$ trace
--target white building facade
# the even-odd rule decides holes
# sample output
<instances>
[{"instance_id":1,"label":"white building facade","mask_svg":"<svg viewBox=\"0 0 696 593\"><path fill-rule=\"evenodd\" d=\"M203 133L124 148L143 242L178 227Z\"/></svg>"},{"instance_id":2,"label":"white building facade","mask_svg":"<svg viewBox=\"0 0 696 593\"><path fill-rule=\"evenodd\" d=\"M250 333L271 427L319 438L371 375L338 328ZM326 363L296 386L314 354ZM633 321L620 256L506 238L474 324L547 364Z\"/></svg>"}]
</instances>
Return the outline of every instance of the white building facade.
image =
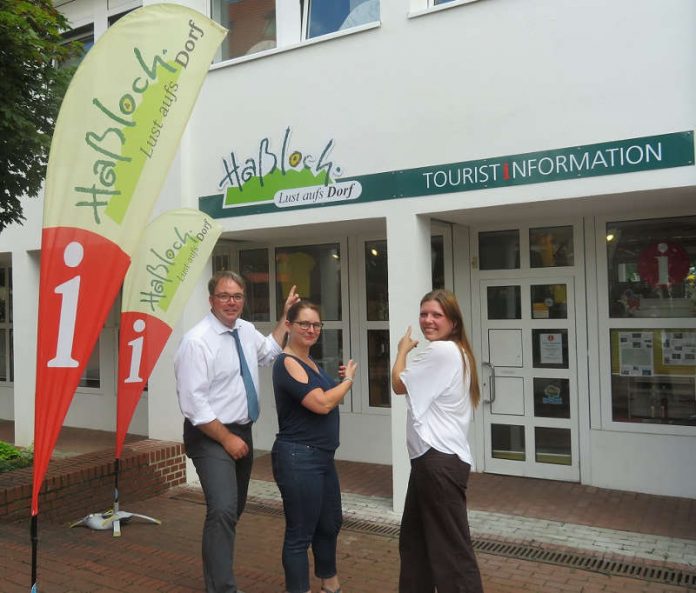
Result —
<instances>
[{"instance_id":1,"label":"white building facade","mask_svg":"<svg viewBox=\"0 0 696 593\"><path fill-rule=\"evenodd\" d=\"M578 482L599 487L696 498L696 175L693 132L696 127L696 5L690 0L528 0L457 0L437 4L430 0L287 1L283 0L189 0L186 4L219 21L231 31L208 75L157 208L197 207L215 217L224 229L210 267L238 269L248 281L248 319L269 332L289 287L295 283L301 295L321 304L325 326L315 357L330 371L349 357L359 362L358 380L343 404L339 458L394 465L394 507L401 508L409 469L405 443L405 403L390 392L389 373L396 343L409 324L417 330L419 298L433 286L450 288L458 295L479 367L484 402L477 411L471 437L478 471ZM0 284L5 296L0 324L0 418L14 419L18 444L32 442L41 201L25 202L26 223L0 234ZM204 278L155 369L130 431L164 439L181 439L181 417L176 401L172 361L179 338L208 310ZM65 424L114 430L118 308L113 309ZM80 36L96 38L123 14L141 3L74 0L58 3ZM262 376L262 416L255 428L255 446L270 449L277 427L269 371Z\"/></svg>"}]
</instances>

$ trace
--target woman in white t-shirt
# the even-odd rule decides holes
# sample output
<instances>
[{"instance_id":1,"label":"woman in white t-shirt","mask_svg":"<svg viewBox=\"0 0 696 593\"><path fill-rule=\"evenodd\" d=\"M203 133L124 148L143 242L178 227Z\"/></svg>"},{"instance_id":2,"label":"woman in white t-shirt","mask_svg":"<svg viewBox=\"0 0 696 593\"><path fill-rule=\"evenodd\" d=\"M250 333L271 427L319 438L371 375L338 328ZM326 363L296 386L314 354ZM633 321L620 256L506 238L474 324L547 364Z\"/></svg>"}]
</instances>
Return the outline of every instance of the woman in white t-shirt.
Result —
<instances>
[{"instance_id":1,"label":"woman in white t-shirt","mask_svg":"<svg viewBox=\"0 0 696 593\"><path fill-rule=\"evenodd\" d=\"M394 393L406 396L408 405L407 446L411 462L411 470L402 521L399 546L401 559L399 593L432 593L436 588L438 593L483 593L481 579L470 536L467 516L466 489L473 461L468 442L468 431L474 409L479 403L480 395L474 357L464 329L461 311L454 294L446 290L434 290L423 297L420 304L420 330L429 342L426 349L407 364L407 354L419 344L411 336L410 326L399 342L396 359L391 376Z\"/></svg>"}]
</instances>

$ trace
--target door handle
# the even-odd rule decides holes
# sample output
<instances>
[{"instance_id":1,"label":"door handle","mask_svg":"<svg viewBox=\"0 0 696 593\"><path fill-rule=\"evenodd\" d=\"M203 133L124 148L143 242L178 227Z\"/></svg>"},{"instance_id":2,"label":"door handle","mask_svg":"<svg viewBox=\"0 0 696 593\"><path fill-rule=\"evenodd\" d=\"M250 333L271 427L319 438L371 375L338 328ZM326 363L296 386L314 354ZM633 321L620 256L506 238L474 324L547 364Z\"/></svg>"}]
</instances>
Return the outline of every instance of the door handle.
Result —
<instances>
[{"instance_id":1,"label":"door handle","mask_svg":"<svg viewBox=\"0 0 696 593\"><path fill-rule=\"evenodd\" d=\"M495 400L495 367L489 362L483 361L481 364L482 368L489 368L489 381L490 385L489 390L490 398L486 400L484 396L484 401L492 404Z\"/></svg>"}]
</instances>

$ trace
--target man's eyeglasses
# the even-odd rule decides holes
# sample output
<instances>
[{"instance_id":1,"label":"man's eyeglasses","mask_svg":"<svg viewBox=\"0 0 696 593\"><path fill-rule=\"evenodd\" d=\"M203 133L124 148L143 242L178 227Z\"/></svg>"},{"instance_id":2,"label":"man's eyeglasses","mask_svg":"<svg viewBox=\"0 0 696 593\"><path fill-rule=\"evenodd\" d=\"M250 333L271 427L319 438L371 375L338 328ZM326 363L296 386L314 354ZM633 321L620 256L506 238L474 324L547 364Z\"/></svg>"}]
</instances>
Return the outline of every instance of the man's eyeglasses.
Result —
<instances>
[{"instance_id":1,"label":"man's eyeglasses","mask_svg":"<svg viewBox=\"0 0 696 593\"><path fill-rule=\"evenodd\" d=\"M213 295L215 299L222 303L227 303L231 301L231 300L235 302L240 302L244 300L244 294L242 293L228 294L230 293L218 293Z\"/></svg>"},{"instance_id":2,"label":"man's eyeglasses","mask_svg":"<svg viewBox=\"0 0 696 593\"><path fill-rule=\"evenodd\" d=\"M310 327L316 331L320 332L324 324L321 322L316 322L312 323L307 321L295 321L291 322L299 326L302 330L306 331L310 329Z\"/></svg>"}]
</instances>

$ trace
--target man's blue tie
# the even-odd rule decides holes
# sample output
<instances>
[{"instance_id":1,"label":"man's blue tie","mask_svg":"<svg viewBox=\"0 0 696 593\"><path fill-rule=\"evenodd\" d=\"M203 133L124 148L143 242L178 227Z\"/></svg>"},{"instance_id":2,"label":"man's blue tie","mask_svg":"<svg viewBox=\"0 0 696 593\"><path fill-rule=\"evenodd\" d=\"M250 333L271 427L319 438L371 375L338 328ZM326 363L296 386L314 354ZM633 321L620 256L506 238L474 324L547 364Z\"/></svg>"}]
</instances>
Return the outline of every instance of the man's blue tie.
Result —
<instances>
[{"instance_id":1,"label":"man's blue tie","mask_svg":"<svg viewBox=\"0 0 696 593\"><path fill-rule=\"evenodd\" d=\"M245 388L247 400L249 418L254 422L259 418L259 406L258 397L251 373L247 364L237 329L235 329L231 332L235 340L237 350L239 357L241 374Z\"/></svg>"}]
</instances>

